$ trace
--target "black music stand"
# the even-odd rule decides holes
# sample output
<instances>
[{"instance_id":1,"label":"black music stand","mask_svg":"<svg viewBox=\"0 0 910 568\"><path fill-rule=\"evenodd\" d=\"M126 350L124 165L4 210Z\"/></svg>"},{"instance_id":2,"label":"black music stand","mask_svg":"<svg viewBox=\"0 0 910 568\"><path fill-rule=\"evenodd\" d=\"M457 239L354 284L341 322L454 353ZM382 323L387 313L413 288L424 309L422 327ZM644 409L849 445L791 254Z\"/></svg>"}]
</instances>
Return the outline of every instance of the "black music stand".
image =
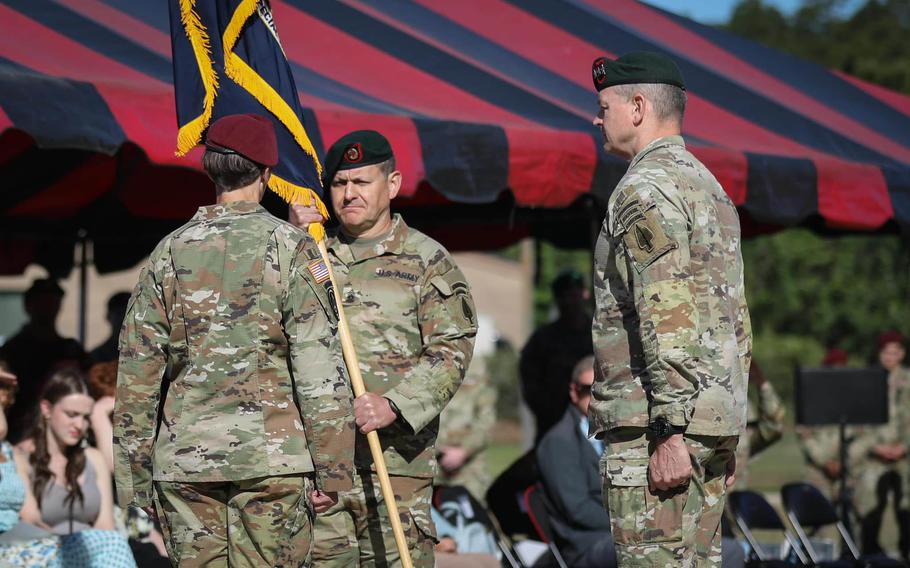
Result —
<instances>
[{"instance_id":1,"label":"black music stand","mask_svg":"<svg viewBox=\"0 0 910 568\"><path fill-rule=\"evenodd\" d=\"M889 421L887 372L881 369L828 368L814 369L798 368L796 375L796 424L808 426L838 425L840 433L840 493L838 499L839 514L848 531L853 536L850 512L852 507L847 485L848 471L846 425L885 424Z\"/></svg>"}]
</instances>

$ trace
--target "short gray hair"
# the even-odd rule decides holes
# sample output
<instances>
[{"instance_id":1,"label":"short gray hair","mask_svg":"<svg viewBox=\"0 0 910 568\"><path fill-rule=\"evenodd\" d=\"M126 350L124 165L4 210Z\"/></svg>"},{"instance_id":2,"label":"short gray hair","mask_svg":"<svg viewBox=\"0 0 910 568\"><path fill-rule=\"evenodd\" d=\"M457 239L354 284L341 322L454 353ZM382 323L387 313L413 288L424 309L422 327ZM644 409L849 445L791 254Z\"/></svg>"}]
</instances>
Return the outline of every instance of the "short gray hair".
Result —
<instances>
[{"instance_id":1,"label":"short gray hair","mask_svg":"<svg viewBox=\"0 0 910 568\"><path fill-rule=\"evenodd\" d=\"M396 161L394 155L388 159L378 164L382 173L387 176L396 170Z\"/></svg>"},{"instance_id":2,"label":"short gray hair","mask_svg":"<svg viewBox=\"0 0 910 568\"><path fill-rule=\"evenodd\" d=\"M580 377L585 373L589 371L594 371L595 359L594 355L588 355L579 360L574 367L571 374L571 380L573 384L579 384Z\"/></svg>"},{"instance_id":3,"label":"short gray hair","mask_svg":"<svg viewBox=\"0 0 910 568\"><path fill-rule=\"evenodd\" d=\"M662 84L643 83L639 84L618 85L616 93L630 101L636 93L640 93L651 102L660 121L673 120L681 124L687 101L687 95L686 91L674 85Z\"/></svg>"}]
</instances>

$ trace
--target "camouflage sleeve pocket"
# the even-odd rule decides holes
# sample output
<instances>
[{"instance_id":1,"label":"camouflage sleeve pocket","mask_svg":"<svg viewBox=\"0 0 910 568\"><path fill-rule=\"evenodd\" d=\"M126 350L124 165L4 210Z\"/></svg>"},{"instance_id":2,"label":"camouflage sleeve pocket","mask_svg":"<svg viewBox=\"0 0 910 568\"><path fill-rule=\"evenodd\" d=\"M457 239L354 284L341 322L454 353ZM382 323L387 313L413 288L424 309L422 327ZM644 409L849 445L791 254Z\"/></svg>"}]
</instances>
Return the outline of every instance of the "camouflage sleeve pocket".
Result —
<instances>
[{"instance_id":1,"label":"camouflage sleeve pocket","mask_svg":"<svg viewBox=\"0 0 910 568\"><path fill-rule=\"evenodd\" d=\"M617 216L614 232L622 235L625 248L637 271L641 272L670 250L676 249L679 245L670 238L662 222L660 213L656 204L644 205L639 201L633 201L624 205Z\"/></svg>"}]
</instances>

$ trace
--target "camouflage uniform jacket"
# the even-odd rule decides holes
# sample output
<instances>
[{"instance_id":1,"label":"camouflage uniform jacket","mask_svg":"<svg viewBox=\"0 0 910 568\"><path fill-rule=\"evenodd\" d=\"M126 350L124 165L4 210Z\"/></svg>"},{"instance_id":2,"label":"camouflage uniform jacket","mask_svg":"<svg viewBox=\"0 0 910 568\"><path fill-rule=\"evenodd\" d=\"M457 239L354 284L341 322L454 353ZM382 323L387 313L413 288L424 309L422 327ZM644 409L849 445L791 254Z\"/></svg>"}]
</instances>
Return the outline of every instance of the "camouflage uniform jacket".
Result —
<instances>
[{"instance_id":1,"label":"camouflage uniform jacket","mask_svg":"<svg viewBox=\"0 0 910 568\"><path fill-rule=\"evenodd\" d=\"M496 405L498 394L491 380L484 360L475 358L467 372L462 384L450 403L441 414L440 428L437 446L442 447L451 446L463 448L467 453L468 461L481 452L489 445L491 433L496 423Z\"/></svg>"},{"instance_id":2,"label":"camouflage uniform jacket","mask_svg":"<svg viewBox=\"0 0 910 568\"><path fill-rule=\"evenodd\" d=\"M120 337L120 358L114 420L115 476L121 505L149 506L153 481L207 482L246 479L315 471L319 487L326 491L343 490L352 486L354 430L351 393L336 333L337 322L325 288L316 276L321 259L315 244L304 232L272 216L256 203L246 202L204 207L185 225L162 240L153 251L133 293Z\"/></svg>"},{"instance_id":3,"label":"camouflage uniform jacket","mask_svg":"<svg viewBox=\"0 0 910 568\"><path fill-rule=\"evenodd\" d=\"M596 305L593 327L596 379L590 413L592 434L623 426L644 427L659 416L693 434L715 436L738 435L745 425L747 378L751 357L751 328L744 290L739 221L735 207L711 173L685 149L682 137L670 136L655 140L637 155L610 198L607 215L596 245L594 282Z\"/></svg>"},{"instance_id":4,"label":"camouflage uniform jacket","mask_svg":"<svg viewBox=\"0 0 910 568\"><path fill-rule=\"evenodd\" d=\"M781 400L771 382L764 382L757 390L758 396L756 405L749 399L747 415L747 427L742 433L737 450L737 464L745 464L749 457L754 456L763 451L776 442L783 436L785 409Z\"/></svg>"},{"instance_id":5,"label":"camouflage uniform jacket","mask_svg":"<svg viewBox=\"0 0 910 568\"><path fill-rule=\"evenodd\" d=\"M379 432L389 472L395 475L428 478L436 474L435 446L439 425L439 416L460 385L470 361L477 328L473 302L465 277L442 246L426 236L409 228L397 214L389 234L373 239L350 239L339 233L328 240L328 246L367 391L385 396L399 408L402 419ZM365 437L357 434L355 465L369 469L373 465Z\"/></svg>"},{"instance_id":6,"label":"camouflage uniform jacket","mask_svg":"<svg viewBox=\"0 0 910 568\"><path fill-rule=\"evenodd\" d=\"M888 422L880 425L859 426L851 428L856 435L852 438L850 452L851 458L861 461L868 457L874 448L881 444L893 444L897 443L910 444L906 435L910 432L910 389L910 373L904 367L897 367L888 374Z\"/></svg>"}]
</instances>

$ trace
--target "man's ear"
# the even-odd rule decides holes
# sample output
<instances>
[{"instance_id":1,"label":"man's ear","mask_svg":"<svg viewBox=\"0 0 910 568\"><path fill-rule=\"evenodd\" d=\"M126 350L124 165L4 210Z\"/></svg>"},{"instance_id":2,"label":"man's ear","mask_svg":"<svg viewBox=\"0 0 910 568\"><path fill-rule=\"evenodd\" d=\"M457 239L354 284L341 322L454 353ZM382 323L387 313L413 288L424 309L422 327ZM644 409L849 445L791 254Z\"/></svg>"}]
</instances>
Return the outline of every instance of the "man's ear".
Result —
<instances>
[{"instance_id":1,"label":"man's ear","mask_svg":"<svg viewBox=\"0 0 910 568\"><path fill-rule=\"evenodd\" d=\"M271 167L265 167L262 172L261 177L263 183L267 188L272 172L272 171Z\"/></svg>"},{"instance_id":2,"label":"man's ear","mask_svg":"<svg viewBox=\"0 0 910 568\"><path fill-rule=\"evenodd\" d=\"M645 115L650 109L646 100L641 93L637 93L631 98L632 112L632 121L635 126L639 126L643 121Z\"/></svg>"},{"instance_id":3,"label":"man's ear","mask_svg":"<svg viewBox=\"0 0 910 568\"><path fill-rule=\"evenodd\" d=\"M389 174L388 178L389 194L389 198L390 200L394 199L397 195L400 189L402 181L402 176L400 171L396 170Z\"/></svg>"}]
</instances>

